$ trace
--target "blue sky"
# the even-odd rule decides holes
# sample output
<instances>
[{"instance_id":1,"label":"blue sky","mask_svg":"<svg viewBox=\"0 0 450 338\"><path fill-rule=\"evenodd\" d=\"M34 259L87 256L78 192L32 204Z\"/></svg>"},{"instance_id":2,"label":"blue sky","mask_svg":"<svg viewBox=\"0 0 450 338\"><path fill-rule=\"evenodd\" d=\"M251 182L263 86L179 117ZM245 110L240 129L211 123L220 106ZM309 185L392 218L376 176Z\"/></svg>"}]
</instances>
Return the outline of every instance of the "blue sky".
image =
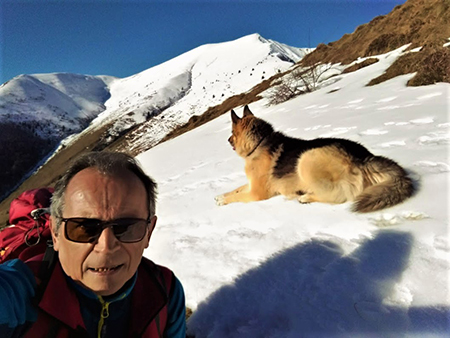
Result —
<instances>
[{"instance_id":1,"label":"blue sky","mask_svg":"<svg viewBox=\"0 0 450 338\"><path fill-rule=\"evenodd\" d=\"M266 38L297 47L314 47L320 44L338 40L344 33L352 33L357 26L368 22L376 16L387 14L398 4L402 4L406 0L299 0L295 1L273 0L243 0L175 1L171 0L157 1L117 1L111 0L86 1L0 0L0 84L20 74L65 72L123 77L132 75L168 60L203 44L230 41L249 34L258 33Z\"/></svg>"}]
</instances>

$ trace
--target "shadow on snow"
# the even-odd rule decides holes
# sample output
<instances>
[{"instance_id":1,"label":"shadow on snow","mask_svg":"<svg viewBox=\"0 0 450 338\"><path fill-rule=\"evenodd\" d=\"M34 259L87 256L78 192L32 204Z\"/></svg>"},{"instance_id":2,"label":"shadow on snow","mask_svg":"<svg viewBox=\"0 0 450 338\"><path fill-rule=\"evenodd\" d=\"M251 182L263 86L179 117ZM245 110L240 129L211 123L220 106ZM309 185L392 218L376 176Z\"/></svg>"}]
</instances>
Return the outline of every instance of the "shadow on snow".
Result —
<instances>
[{"instance_id":1,"label":"shadow on snow","mask_svg":"<svg viewBox=\"0 0 450 338\"><path fill-rule=\"evenodd\" d=\"M231 285L225 286L213 293L205 302L201 303L188 322L188 333L196 338L209 337L219 338L226 337L254 338L259 337L380 337L388 337L432 335L436 337L449 330L449 309L442 307L416 308L387 305L389 296L402 291L395 288L407 266L413 241L411 234L394 231L379 231L375 238L368 240L347 256L338 245L329 241L313 240L295 246L273 256L259 266L243 274Z\"/></svg>"}]
</instances>

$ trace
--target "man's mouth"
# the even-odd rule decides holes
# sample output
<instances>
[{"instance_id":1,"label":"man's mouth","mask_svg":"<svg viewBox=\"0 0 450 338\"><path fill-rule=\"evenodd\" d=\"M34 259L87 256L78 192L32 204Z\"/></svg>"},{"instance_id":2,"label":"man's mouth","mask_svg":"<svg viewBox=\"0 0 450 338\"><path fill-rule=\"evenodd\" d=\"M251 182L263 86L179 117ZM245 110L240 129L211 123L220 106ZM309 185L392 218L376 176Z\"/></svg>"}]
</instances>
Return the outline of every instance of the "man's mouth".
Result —
<instances>
[{"instance_id":1,"label":"man's mouth","mask_svg":"<svg viewBox=\"0 0 450 338\"><path fill-rule=\"evenodd\" d=\"M120 264L120 265L109 267L104 267L92 268L88 268L88 270L98 273L103 273L112 272L117 270L123 266L123 264Z\"/></svg>"}]
</instances>

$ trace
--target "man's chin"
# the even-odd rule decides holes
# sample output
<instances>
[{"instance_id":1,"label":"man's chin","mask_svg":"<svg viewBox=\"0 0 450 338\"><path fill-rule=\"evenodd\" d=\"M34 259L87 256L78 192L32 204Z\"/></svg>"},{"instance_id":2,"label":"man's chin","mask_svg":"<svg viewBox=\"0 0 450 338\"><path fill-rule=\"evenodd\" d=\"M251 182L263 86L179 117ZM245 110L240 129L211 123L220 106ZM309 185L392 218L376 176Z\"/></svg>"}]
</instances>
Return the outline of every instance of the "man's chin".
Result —
<instances>
[{"instance_id":1,"label":"man's chin","mask_svg":"<svg viewBox=\"0 0 450 338\"><path fill-rule=\"evenodd\" d=\"M84 287L90 290L96 294L102 296L109 296L114 294L120 290L123 287L127 280L123 275L123 267L117 269L101 270L97 271L89 270L85 273L84 277L85 283L82 283Z\"/></svg>"}]
</instances>

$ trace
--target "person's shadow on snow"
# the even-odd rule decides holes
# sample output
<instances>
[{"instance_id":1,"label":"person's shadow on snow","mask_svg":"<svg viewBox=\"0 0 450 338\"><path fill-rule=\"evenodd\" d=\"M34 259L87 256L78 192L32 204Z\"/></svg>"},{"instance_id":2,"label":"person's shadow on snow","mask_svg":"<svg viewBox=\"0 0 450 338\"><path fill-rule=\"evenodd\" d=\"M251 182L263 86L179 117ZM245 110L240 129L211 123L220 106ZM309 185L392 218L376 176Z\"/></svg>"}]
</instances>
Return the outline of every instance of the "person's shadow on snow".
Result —
<instances>
[{"instance_id":1,"label":"person's shadow on snow","mask_svg":"<svg viewBox=\"0 0 450 338\"><path fill-rule=\"evenodd\" d=\"M288 249L274 256L238 278L232 285L223 287L211 295L205 302L201 303L188 322L188 335L198 338L209 337L219 338L226 337L252 338L265 337L288 338L309 337L383 337L420 336L445 332L449 329L449 308L413 308L389 305L389 295L408 291L395 289L408 263L413 239L410 234L392 231L381 231L375 238L367 241L349 255L344 255L343 251L338 245L328 241L311 240Z\"/></svg>"}]
</instances>

